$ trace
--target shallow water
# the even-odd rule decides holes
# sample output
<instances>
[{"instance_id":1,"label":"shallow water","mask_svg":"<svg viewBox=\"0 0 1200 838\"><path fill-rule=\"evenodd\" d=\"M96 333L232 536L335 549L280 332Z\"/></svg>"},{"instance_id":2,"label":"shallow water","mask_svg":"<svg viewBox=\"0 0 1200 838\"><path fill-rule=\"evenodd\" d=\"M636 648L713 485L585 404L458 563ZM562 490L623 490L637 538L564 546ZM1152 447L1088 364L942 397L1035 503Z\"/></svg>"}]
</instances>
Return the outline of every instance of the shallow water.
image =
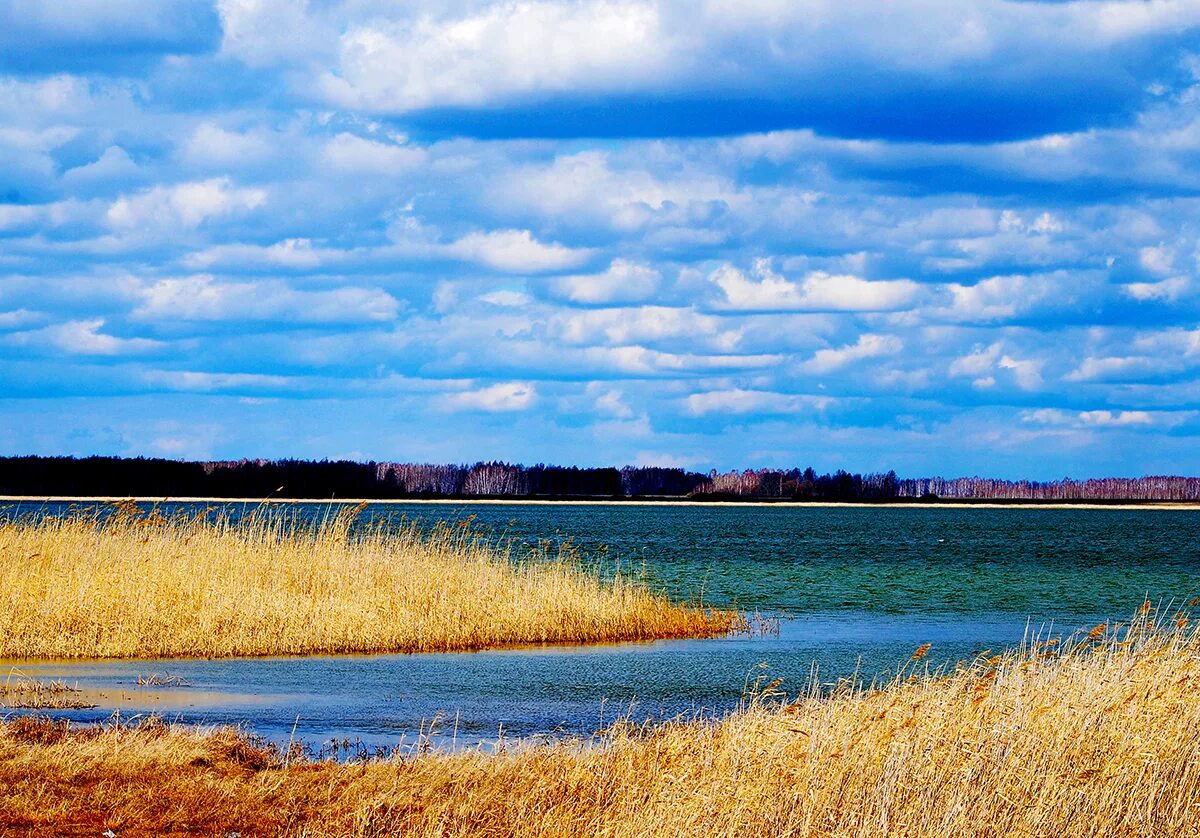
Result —
<instances>
[{"instance_id":1,"label":"shallow water","mask_svg":"<svg viewBox=\"0 0 1200 838\"><path fill-rule=\"evenodd\" d=\"M61 714L86 721L153 712L195 723L240 722L275 740L301 739L315 746L335 738L359 739L369 745L413 744L435 719L434 740L469 745L506 736L587 735L620 716L654 720L696 713L720 714L736 707L755 679L782 677L794 692L806 684L816 663L824 682L858 671L869 677L902 664L919 644L932 642L931 661L951 661L1018 643L1029 626L1060 632L1128 616L1143 599L1186 601L1200 590L1200 512L1180 510L833 508L676 506L452 505L379 504L366 509L363 519L430 522L474 516L473 524L498 540L512 539L518 546L569 541L606 573L618 565L674 596L783 616L777 636L584 647L546 647L483 653L183 661L4 663L30 676L75 682L98 708ZM329 513L327 504L276 504L273 513L313 518ZM183 677L189 687L137 687L136 676L154 673ZM8 505L0 514L61 514L66 505Z\"/></svg>"}]
</instances>

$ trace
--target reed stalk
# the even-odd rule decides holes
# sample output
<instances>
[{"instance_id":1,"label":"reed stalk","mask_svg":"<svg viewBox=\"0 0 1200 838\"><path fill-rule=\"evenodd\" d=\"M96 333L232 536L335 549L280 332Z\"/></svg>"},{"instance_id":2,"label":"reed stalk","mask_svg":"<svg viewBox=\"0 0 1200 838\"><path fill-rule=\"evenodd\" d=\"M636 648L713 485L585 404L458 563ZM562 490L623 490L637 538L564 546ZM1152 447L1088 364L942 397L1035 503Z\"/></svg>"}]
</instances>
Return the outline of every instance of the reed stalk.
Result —
<instances>
[{"instance_id":1,"label":"reed stalk","mask_svg":"<svg viewBox=\"0 0 1200 838\"><path fill-rule=\"evenodd\" d=\"M1200 640L1184 616L1159 620L1149 609L1126 627L1103 627L1065 643L1032 642L1005 654L981 657L948 673L930 674L917 659L882 688L844 682L833 688L814 686L788 702L775 697L776 685L721 722L688 721L649 728L620 725L594 742L509 747L498 753L434 753L354 763L316 762L279 753L232 730L201 731L153 722L140 726L73 729L56 722L21 719L0 726L0 834L74 834L63 825L78 825L79 834L160 835L213 834L324 836L708 836L1022 835L1103 836L1193 835L1200 820Z\"/></svg>"},{"instance_id":2,"label":"reed stalk","mask_svg":"<svg viewBox=\"0 0 1200 838\"><path fill-rule=\"evenodd\" d=\"M162 658L477 650L526 644L607 642L720 635L742 623L737 613L677 604L624 576L603 580L568 553L518 556L489 544L465 525L439 525L424 533L413 526L351 533L352 515L342 514L313 528L268 517L246 522L165 519L127 507L104 520L72 518L0 524L0 658Z\"/></svg>"}]
</instances>

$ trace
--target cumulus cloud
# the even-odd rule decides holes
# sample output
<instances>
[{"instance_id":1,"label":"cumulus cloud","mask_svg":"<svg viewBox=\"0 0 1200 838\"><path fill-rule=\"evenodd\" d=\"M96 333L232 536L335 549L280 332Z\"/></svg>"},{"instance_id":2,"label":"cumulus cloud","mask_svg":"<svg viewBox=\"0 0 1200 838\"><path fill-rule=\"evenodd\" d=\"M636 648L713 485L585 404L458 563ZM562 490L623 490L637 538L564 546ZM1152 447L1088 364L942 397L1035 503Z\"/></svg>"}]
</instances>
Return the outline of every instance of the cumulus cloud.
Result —
<instances>
[{"instance_id":1,"label":"cumulus cloud","mask_svg":"<svg viewBox=\"0 0 1200 838\"><path fill-rule=\"evenodd\" d=\"M341 170L385 175L403 172L421 165L425 160L425 154L421 149L402 143L382 142L365 138L347 132L343 132L336 135L325 144L323 151L324 160L330 165Z\"/></svg>"},{"instance_id":2,"label":"cumulus cloud","mask_svg":"<svg viewBox=\"0 0 1200 838\"><path fill-rule=\"evenodd\" d=\"M556 156L550 164L521 165L496 177L488 193L489 199L499 205L532 209L572 221L605 224L617 230L632 231L657 224L695 223L731 207L744 207L749 202L728 176L688 161L675 161L674 171L658 172L647 170L643 160L630 160L606 151L589 150Z\"/></svg>"},{"instance_id":3,"label":"cumulus cloud","mask_svg":"<svg viewBox=\"0 0 1200 838\"><path fill-rule=\"evenodd\" d=\"M57 350L69 355L92 356L116 356L137 355L158 349L163 346L163 342L142 338L124 338L101 331L105 324L103 317L84 320L70 320L29 331L15 332L4 337L0 341L11 346L26 347L44 350Z\"/></svg>"},{"instance_id":4,"label":"cumulus cloud","mask_svg":"<svg viewBox=\"0 0 1200 838\"><path fill-rule=\"evenodd\" d=\"M138 319L156 321L266 321L286 323L349 323L389 321L395 319L400 308L398 301L382 290L354 287L320 291L300 291L276 280L261 280L254 282L221 282L207 275L162 279L146 287L140 294L141 300L131 314Z\"/></svg>"},{"instance_id":5,"label":"cumulus cloud","mask_svg":"<svg viewBox=\"0 0 1200 838\"><path fill-rule=\"evenodd\" d=\"M249 212L259 207L266 201L267 193L264 189L236 187L229 178L216 178L207 180L183 183L170 186L158 186L119 198L110 205L105 216L107 223L115 229L128 229L178 226L193 228L213 219Z\"/></svg>"},{"instance_id":6,"label":"cumulus cloud","mask_svg":"<svg viewBox=\"0 0 1200 838\"><path fill-rule=\"evenodd\" d=\"M552 295L574 303L586 305L597 305L638 302L652 298L657 291L662 280L662 274L651 266L620 258L613 260L608 269L601 273L564 276L549 280L547 286Z\"/></svg>"},{"instance_id":7,"label":"cumulus cloud","mask_svg":"<svg viewBox=\"0 0 1200 838\"><path fill-rule=\"evenodd\" d=\"M618 308L569 313L556 316L550 323L551 332L566 343L618 345L651 343L674 338L684 338L689 345L708 343L725 352L736 350L740 338L740 330L726 328L721 318L699 313L691 309L656 306L646 306L634 308Z\"/></svg>"},{"instance_id":8,"label":"cumulus cloud","mask_svg":"<svg viewBox=\"0 0 1200 838\"><path fill-rule=\"evenodd\" d=\"M997 385L997 377L1002 371L1020 390L1036 390L1042 386L1044 361L1027 358L1019 358L1005 352L1001 342L996 342L986 347L977 346L968 354L955 358L950 364L947 371L950 377L971 377L974 388L987 389Z\"/></svg>"},{"instance_id":9,"label":"cumulus cloud","mask_svg":"<svg viewBox=\"0 0 1200 838\"><path fill-rule=\"evenodd\" d=\"M909 280L888 280L872 281L849 275L832 275L821 271L813 272L798 281L790 281L772 271L768 265L760 261L753 271L757 279L751 278L729 264L721 267L713 273L711 280L724 296L715 304L719 308L746 311L887 311L906 308L917 298L921 287Z\"/></svg>"},{"instance_id":10,"label":"cumulus cloud","mask_svg":"<svg viewBox=\"0 0 1200 838\"><path fill-rule=\"evenodd\" d=\"M592 397L591 410L601 415L605 415L621 419L629 419L634 416L634 412L627 402L623 390L616 388L606 388L593 381L587 388L586 393Z\"/></svg>"},{"instance_id":11,"label":"cumulus cloud","mask_svg":"<svg viewBox=\"0 0 1200 838\"><path fill-rule=\"evenodd\" d=\"M1010 371L1018 387L1024 390L1034 390L1039 388L1043 385L1042 369L1044 365L1043 361L1032 359L1020 359L1004 354L997 363L1000 369Z\"/></svg>"},{"instance_id":12,"label":"cumulus cloud","mask_svg":"<svg viewBox=\"0 0 1200 838\"><path fill-rule=\"evenodd\" d=\"M646 130L646 123L726 131L737 122L775 127L807 123L830 133L857 129L903 135L956 132L959 136L1038 135L1121 113L1148 94L1125 75L1157 69L1147 42L1175 57L1200 18L1188 3L1117 0L1101 3L1029 4L990 0L969 11L911 0L869 10L854 5L822 6L818 15L808 5L653 2L646 0L526 0L449 6L330 3L299 9L275 0L222 0L223 51L255 66L300 66L297 86L341 107L394 114L473 107L495 116L504 106L574 97L583 104L570 114L605 129ZM627 113L593 104L602 97L627 99ZM695 102L705 96L719 98L724 108L696 109ZM939 106L955 118L933 120ZM536 118L547 111L534 107L523 112ZM1043 83L1057 67L1056 84ZM1110 67L1114 54L1125 72ZM283 14L290 26L272 25Z\"/></svg>"},{"instance_id":13,"label":"cumulus cloud","mask_svg":"<svg viewBox=\"0 0 1200 838\"><path fill-rule=\"evenodd\" d=\"M352 27L340 37L338 69L321 80L327 96L342 105L380 111L401 112L433 106L483 105L509 94L601 88L624 80L633 81L656 68L668 66L661 39L659 13L653 5L642 2L586 2L569 4L523 0L514 3L494 4L464 16L439 18L423 15L413 20L377 20Z\"/></svg>"},{"instance_id":14,"label":"cumulus cloud","mask_svg":"<svg viewBox=\"0 0 1200 838\"><path fill-rule=\"evenodd\" d=\"M1040 425L1073 427L1078 429L1099 428L1136 428L1157 425L1168 427L1176 426L1190 417L1186 414L1132 410L1117 410L1099 409L1074 412L1056 408L1041 408L1021 412L1022 421Z\"/></svg>"},{"instance_id":15,"label":"cumulus cloud","mask_svg":"<svg viewBox=\"0 0 1200 838\"><path fill-rule=\"evenodd\" d=\"M599 346L583 348L578 357L579 362L608 375L659 378L702 373L729 373L748 372L776 367L787 357L779 354L728 354L666 351L638 345L613 346Z\"/></svg>"},{"instance_id":16,"label":"cumulus cloud","mask_svg":"<svg viewBox=\"0 0 1200 838\"><path fill-rule=\"evenodd\" d=\"M447 248L448 253L465 260L477 262L500 271L519 273L525 272L534 273L559 271L577 267L589 258L590 250L583 248L572 248L556 243L543 243L534 238L530 231L506 229L479 233L471 233L459 239Z\"/></svg>"},{"instance_id":17,"label":"cumulus cloud","mask_svg":"<svg viewBox=\"0 0 1200 838\"><path fill-rule=\"evenodd\" d=\"M1110 356L1106 357L1087 357L1072 371L1064 376L1064 380L1072 382L1127 380L1136 380L1169 369L1171 365L1158 358L1140 356Z\"/></svg>"},{"instance_id":18,"label":"cumulus cloud","mask_svg":"<svg viewBox=\"0 0 1200 838\"><path fill-rule=\"evenodd\" d=\"M1156 282L1142 283L1130 283L1122 287L1124 292L1134 299L1140 301L1159 301L1169 303L1174 302L1190 290L1191 282L1187 276L1176 276Z\"/></svg>"},{"instance_id":19,"label":"cumulus cloud","mask_svg":"<svg viewBox=\"0 0 1200 838\"><path fill-rule=\"evenodd\" d=\"M813 357L803 364L803 370L816 374L828 374L860 360L897 355L903 348L903 342L896 336L873 334L862 334L855 343L838 348L830 348L818 350Z\"/></svg>"},{"instance_id":20,"label":"cumulus cloud","mask_svg":"<svg viewBox=\"0 0 1200 838\"><path fill-rule=\"evenodd\" d=\"M441 398L441 404L451 410L474 410L497 413L523 411L533 406L537 400L537 390L533 384L525 382L501 382L477 389L446 395Z\"/></svg>"},{"instance_id":21,"label":"cumulus cloud","mask_svg":"<svg viewBox=\"0 0 1200 838\"><path fill-rule=\"evenodd\" d=\"M297 238L280 241L267 246L250 244L222 244L189 253L183 258L184 266L195 269L204 269L215 265L234 266L268 266L288 268L311 269L331 260L336 260L339 254L317 248L309 239Z\"/></svg>"},{"instance_id":22,"label":"cumulus cloud","mask_svg":"<svg viewBox=\"0 0 1200 838\"><path fill-rule=\"evenodd\" d=\"M542 459L637 458L733 467L808 457L823 467L1006 470L1055 477L1086 459L1102 471L1175 467L1195 445L1200 407L1200 296L1196 292L1200 133L1196 118L1195 5L1174 0L1029 3L986 0L969 8L902 0L882 6L608 0L382 4L374 1L219 0L211 3L121 1L0 8L0 152L0 381L5 381L0 446L29 448L11 428L40 428L45 450L182 451L181 413L214 453ZM113 436L130 395L159 422L153 435ZM284 451L272 411L297 430Z\"/></svg>"},{"instance_id":23,"label":"cumulus cloud","mask_svg":"<svg viewBox=\"0 0 1200 838\"><path fill-rule=\"evenodd\" d=\"M242 131L232 130L210 121L199 123L181 145L180 152L186 163L200 166L222 168L238 167L262 161L272 155L274 146L268 134L264 130Z\"/></svg>"},{"instance_id":24,"label":"cumulus cloud","mask_svg":"<svg viewBox=\"0 0 1200 838\"><path fill-rule=\"evenodd\" d=\"M328 45L337 37L331 29L335 22L314 17L308 4L300 6L290 0L216 0L222 31L221 50L223 54L234 57L251 67L262 68L279 62L306 66L311 61L333 51ZM287 21L287 26L280 26L279 21Z\"/></svg>"}]
</instances>

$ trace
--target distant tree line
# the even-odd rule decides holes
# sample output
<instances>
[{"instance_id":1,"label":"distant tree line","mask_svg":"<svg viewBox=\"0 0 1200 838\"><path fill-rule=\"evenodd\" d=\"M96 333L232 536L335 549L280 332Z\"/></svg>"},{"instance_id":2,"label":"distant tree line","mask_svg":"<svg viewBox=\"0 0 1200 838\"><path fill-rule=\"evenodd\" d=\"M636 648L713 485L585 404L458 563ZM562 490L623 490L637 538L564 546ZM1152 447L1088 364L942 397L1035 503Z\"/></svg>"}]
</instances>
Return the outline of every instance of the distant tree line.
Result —
<instances>
[{"instance_id":1,"label":"distant tree line","mask_svg":"<svg viewBox=\"0 0 1200 838\"><path fill-rule=\"evenodd\" d=\"M937 478L903 479L899 485L899 497L935 497L953 499L1032 500L1053 501L1118 500L1155 501L1200 501L1200 478L1176 476L1147 476L1136 478L1099 478L1080 480L1065 479L1053 481L1008 481L977 477L949 479Z\"/></svg>"},{"instance_id":2,"label":"distant tree line","mask_svg":"<svg viewBox=\"0 0 1200 838\"><path fill-rule=\"evenodd\" d=\"M781 470L766 469L707 473L667 467L581 468L540 464L527 466L498 462L452 465L342 461L260 460L192 462L162 459L98 457L26 457L0 457L0 494L23 496L109 496L249 498L364 498L375 499L489 497L693 498L700 501L733 498L772 500L899 501L918 499L1072 501L1095 500L1200 501L1200 478L1168 476L1047 481L1010 481L982 478L898 478L895 472L859 474L842 471L818 474L813 468Z\"/></svg>"}]
</instances>

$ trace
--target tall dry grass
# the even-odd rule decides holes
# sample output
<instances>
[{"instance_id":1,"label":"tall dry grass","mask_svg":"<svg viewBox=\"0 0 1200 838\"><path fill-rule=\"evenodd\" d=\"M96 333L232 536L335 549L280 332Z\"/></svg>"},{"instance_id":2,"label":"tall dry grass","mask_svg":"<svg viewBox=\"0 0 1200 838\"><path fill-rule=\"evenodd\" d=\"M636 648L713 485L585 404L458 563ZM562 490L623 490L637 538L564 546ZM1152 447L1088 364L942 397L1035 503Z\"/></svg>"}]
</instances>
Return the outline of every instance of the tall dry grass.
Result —
<instances>
[{"instance_id":1,"label":"tall dry grass","mask_svg":"<svg viewBox=\"0 0 1200 838\"><path fill-rule=\"evenodd\" d=\"M0 729L0 833L95 834L107 828L122 836L204 834L327 836L449 835L610 836L706 835L1101 836L1196 835L1200 826L1200 637L1186 625L1157 624L1145 615L1118 633L1102 629L1065 647L1040 643L995 657L983 657L948 675L904 674L882 689L843 685L831 696L813 691L787 705L758 701L719 724L684 723L651 729L616 729L599 743L528 746L501 753L435 754L355 764L317 763L287 758L226 729L207 733L161 725L72 731L50 722L15 720Z\"/></svg>"},{"instance_id":2,"label":"tall dry grass","mask_svg":"<svg viewBox=\"0 0 1200 838\"><path fill-rule=\"evenodd\" d=\"M126 507L106 521L66 519L0 524L0 658L179 657L474 650L522 644L598 642L716 635L732 629L741 619L734 613L675 604L627 578L602 580L568 556L514 558L473 535L466 526L439 526L424 534L411 527L398 533L376 529L351 537L351 517L343 514L312 531L276 519L245 523L166 520Z\"/></svg>"}]
</instances>

